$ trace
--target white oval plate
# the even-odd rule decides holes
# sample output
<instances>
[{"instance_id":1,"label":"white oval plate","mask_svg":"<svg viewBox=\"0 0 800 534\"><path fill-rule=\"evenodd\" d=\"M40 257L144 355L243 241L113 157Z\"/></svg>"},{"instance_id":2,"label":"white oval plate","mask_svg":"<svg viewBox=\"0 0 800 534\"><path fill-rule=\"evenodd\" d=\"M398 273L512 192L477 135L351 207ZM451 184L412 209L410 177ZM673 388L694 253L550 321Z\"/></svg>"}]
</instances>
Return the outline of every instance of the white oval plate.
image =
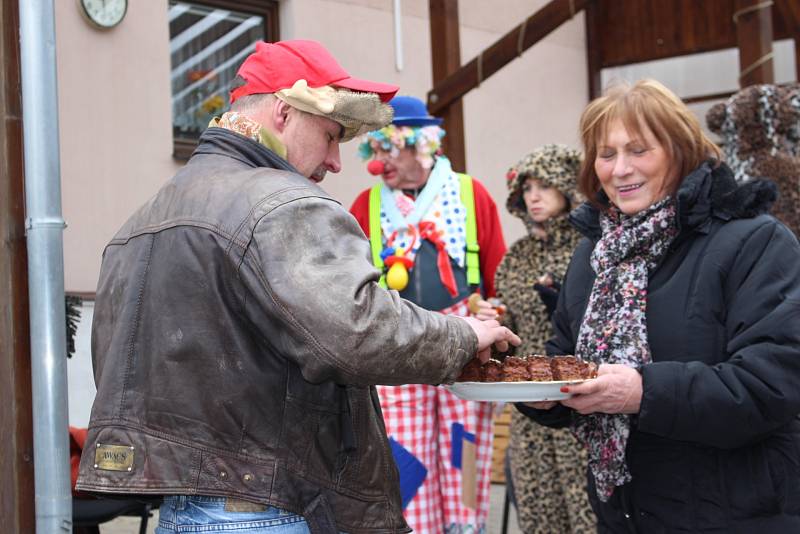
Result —
<instances>
[{"instance_id":1,"label":"white oval plate","mask_svg":"<svg viewBox=\"0 0 800 534\"><path fill-rule=\"evenodd\" d=\"M576 381L524 382L458 382L446 386L450 391L463 400L482 401L529 402L559 400L569 398L572 394L560 392L560 388L565 385L578 384L584 380L574 380Z\"/></svg>"}]
</instances>

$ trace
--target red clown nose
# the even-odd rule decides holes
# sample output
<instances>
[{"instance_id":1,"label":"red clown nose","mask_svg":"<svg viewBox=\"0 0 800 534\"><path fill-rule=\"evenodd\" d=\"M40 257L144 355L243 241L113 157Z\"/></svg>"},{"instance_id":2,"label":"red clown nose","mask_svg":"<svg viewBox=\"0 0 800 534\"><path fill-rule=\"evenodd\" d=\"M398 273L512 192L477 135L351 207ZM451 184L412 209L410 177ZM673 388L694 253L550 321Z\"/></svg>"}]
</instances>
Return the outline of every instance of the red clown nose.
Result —
<instances>
[{"instance_id":1,"label":"red clown nose","mask_svg":"<svg viewBox=\"0 0 800 534\"><path fill-rule=\"evenodd\" d=\"M367 171L371 174L376 176L384 173L385 167L383 161L379 160L371 160L367 165Z\"/></svg>"}]
</instances>

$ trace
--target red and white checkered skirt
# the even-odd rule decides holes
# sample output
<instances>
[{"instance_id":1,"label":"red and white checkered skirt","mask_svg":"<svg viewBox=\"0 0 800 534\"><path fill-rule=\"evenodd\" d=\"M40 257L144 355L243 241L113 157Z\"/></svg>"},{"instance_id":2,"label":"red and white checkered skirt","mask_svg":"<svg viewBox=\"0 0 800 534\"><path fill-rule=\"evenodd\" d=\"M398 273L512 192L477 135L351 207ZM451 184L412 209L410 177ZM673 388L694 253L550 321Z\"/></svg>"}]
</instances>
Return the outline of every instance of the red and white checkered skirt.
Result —
<instances>
[{"instance_id":1,"label":"red and white checkered skirt","mask_svg":"<svg viewBox=\"0 0 800 534\"><path fill-rule=\"evenodd\" d=\"M493 404L461 400L442 387L426 385L406 385L402 386L377 386L388 435L415 456L427 469L426 478L404 511L404 517L415 532L425 534L446 534L485 533L489 508L493 426ZM467 313L465 303L460 303L446 311L461 315ZM454 429L457 438L455 458L453 454L453 439Z\"/></svg>"}]
</instances>

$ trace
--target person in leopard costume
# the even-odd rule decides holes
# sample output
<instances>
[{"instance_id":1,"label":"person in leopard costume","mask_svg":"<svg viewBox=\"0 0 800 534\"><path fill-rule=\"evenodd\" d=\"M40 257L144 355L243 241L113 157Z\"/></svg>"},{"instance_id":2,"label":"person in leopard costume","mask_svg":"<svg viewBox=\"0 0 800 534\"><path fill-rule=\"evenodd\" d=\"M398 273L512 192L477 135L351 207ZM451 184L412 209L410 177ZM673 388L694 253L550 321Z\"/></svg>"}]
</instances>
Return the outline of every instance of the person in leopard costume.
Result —
<instances>
[{"instance_id":1,"label":"person in leopard costume","mask_svg":"<svg viewBox=\"0 0 800 534\"><path fill-rule=\"evenodd\" d=\"M529 234L515 242L502 260L495 277L497 294L507 307L506 325L519 334L524 343L515 350L518 355L544 354L546 341L551 335L550 315L557 299L557 290L581 235L568 222L568 211L583 200L577 191L576 177L582 160L580 152L562 145L551 144L538 148L515 165L507 173L509 193L506 206L510 213L522 219ZM587 498L585 473L587 462L586 451L568 429L550 429L513 410L509 454L520 528L527 534L587 533L596 531L596 519Z\"/></svg>"},{"instance_id":2,"label":"person in leopard costume","mask_svg":"<svg viewBox=\"0 0 800 534\"><path fill-rule=\"evenodd\" d=\"M779 195L770 212L800 237L800 83L755 85L744 88L726 100L713 106L705 115L709 129L723 139L722 149L726 162L740 183L759 178L768 178L778 186Z\"/></svg>"}]
</instances>

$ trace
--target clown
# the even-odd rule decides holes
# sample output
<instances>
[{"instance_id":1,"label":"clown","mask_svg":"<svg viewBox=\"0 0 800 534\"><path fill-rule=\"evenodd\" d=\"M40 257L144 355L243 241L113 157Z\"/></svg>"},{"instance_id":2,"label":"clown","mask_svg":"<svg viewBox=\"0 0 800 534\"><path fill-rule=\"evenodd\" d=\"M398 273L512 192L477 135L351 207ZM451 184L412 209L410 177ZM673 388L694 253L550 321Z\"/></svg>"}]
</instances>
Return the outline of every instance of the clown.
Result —
<instances>
[{"instance_id":1,"label":"clown","mask_svg":"<svg viewBox=\"0 0 800 534\"><path fill-rule=\"evenodd\" d=\"M448 159L441 152L441 141L445 134L439 119L429 115L422 100L400 95L389 102L395 112L392 124L363 136L359 151L371 174L381 175L383 181L361 193L350 209L371 241L374 264L385 273L381 283L400 292L400 296L424 308L462 316L469 314L468 298L477 292L488 298L494 295L494 273L506 249L495 204L481 183L467 175L454 172ZM378 387L387 432L392 440L400 475L406 519L415 532L484 532L488 515L492 430L492 405L460 400L441 387L425 385ZM495 318L495 311L486 303L477 316ZM407 276L397 273L407 267Z\"/></svg>"}]
</instances>

